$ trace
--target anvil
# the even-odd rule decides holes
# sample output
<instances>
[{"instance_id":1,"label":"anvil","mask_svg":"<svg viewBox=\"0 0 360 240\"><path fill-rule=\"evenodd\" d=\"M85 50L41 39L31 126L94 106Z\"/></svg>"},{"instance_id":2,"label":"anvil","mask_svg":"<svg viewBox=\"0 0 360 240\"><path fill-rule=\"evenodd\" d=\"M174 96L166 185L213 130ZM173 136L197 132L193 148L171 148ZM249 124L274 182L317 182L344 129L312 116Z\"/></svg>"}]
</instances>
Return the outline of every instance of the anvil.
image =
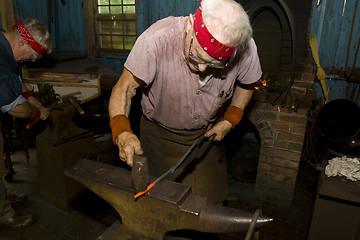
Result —
<instances>
[{"instance_id":1,"label":"anvil","mask_svg":"<svg viewBox=\"0 0 360 240\"><path fill-rule=\"evenodd\" d=\"M87 159L82 159L65 169L65 175L81 183L108 202L121 216L122 224L116 223L98 239L117 239L158 240L162 239L167 232L178 230L191 230L210 233L231 233L244 231L248 229L252 221L253 213L248 212L238 209L212 204L207 202L206 198L192 194L191 187L165 179L161 181L145 195L135 200L131 172L127 169ZM256 220L255 229L273 220L267 217L261 216Z\"/></svg>"}]
</instances>

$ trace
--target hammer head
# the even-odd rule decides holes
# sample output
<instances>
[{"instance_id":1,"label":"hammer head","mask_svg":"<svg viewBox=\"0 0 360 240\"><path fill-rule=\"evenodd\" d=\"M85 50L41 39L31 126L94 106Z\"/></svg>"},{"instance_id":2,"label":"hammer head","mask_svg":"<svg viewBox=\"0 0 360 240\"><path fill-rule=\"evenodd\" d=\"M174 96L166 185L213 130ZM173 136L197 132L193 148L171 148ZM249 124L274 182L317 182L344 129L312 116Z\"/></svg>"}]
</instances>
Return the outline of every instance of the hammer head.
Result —
<instances>
[{"instance_id":1,"label":"hammer head","mask_svg":"<svg viewBox=\"0 0 360 240\"><path fill-rule=\"evenodd\" d=\"M149 181L150 177L149 172L147 158L144 156L134 155L132 171L131 172L132 186L133 184L134 192L135 194L139 192L145 191L148 185L149 185Z\"/></svg>"}]
</instances>

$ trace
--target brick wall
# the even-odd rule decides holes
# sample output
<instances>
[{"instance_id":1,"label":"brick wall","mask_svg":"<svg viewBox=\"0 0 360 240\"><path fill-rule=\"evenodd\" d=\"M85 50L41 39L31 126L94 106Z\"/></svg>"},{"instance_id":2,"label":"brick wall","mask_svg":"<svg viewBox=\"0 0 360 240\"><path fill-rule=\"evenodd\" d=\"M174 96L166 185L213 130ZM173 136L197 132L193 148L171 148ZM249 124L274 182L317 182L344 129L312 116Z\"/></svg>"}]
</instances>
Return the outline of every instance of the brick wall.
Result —
<instances>
[{"instance_id":1,"label":"brick wall","mask_svg":"<svg viewBox=\"0 0 360 240\"><path fill-rule=\"evenodd\" d=\"M283 0L285 7L279 7L278 2L259 0L240 0L241 4L245 7L254 26L254 37L258 47L260 59L264 73L268 73L274 86L279 86L272 92L267 90L267 95L251 101L246 110L246 114L256 127L259 133L261 140L260 152L255 190L255 196L260 199L281 204L289 207L292 202L305 135L309 108L309 104L299 105L296 113L288 108L277 105L273 106L274 96L278 95L277 91L284 93L281 87L286 91L289 87L305 92L313 88L313 83L315 78L313 61L308 41L308 37L313 1L309 0L300 1L292 0ZM310 95L298 96L297 100L311 98ZM289 28L295 33L295 39L291 39ZM277 58L272 54L279 49L279 57ZM279 37L277 32L281 33L280 46L277 46ZM293 72L294 80L293 83L289 77ZM294 45L288 45L290 39ZM279 58L288 61L275 60ZM268 45L272 42L276 45Z\"/></svg>"},{"instance_id":2,"label":"brick wall","mask_svg":"<svg viewBox=\"0 0 360 240\"><path fill-rule=\"evenodd\" d=\"M256 127L259 133L261 139L261 143L256 183L255 188L255 195L257 198L290 206L292 201L302 149L305 134L307 119L307 109L300 109L296 112L290 110L277 105L273 106L271 103L255 102L249 104L247 116L253 123Z\"/></svg>"},{"instance_id":3,"label":"brick wall","mask_svg":"<svg viewBox=\"0 0 360 240\"><path fill-rule=\"evenodd\" d=\"M303 147L304 138L306 130L308 115L310 109L309 105L299 109L295 112L289 108L273 105L269 102L263 102L259 101L255 98L249 104L246 110L246 115L256 127L261 138L261 142L257 176L255 187L255 196L259 199L277 203L287 206L291 206ZM304 55L302 67L298 67L294 84L309 89L312 85L315 78L313 68L309 67L312 65L312 59L309 51L306 57Z\"/></svg>"}]
</instances>

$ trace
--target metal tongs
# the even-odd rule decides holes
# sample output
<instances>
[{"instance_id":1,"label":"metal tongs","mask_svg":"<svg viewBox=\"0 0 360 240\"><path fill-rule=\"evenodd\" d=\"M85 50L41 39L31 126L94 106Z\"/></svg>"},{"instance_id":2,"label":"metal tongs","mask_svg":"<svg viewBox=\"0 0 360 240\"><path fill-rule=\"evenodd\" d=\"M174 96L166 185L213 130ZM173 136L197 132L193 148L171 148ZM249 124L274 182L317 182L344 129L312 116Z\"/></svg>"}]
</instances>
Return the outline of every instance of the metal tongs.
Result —
<instances>
[{"instance_id":1,"label":"metal tongs","mask_svg":"<svg viewBox=\"0 0 360 240\"><path fill-rule=\"evenodd\" d=\"M173 174L191 162L195 159L202 153L206 151L210 146L211 143L214 139L216 135L215 133L208 138L203 135L197 139L183 156L176 164L150 184L145 191L140 192L135 195L134 198L136 199L141 196L148 192L148 191L160 181L170 174Z\"/></svg>"}]
</instances>

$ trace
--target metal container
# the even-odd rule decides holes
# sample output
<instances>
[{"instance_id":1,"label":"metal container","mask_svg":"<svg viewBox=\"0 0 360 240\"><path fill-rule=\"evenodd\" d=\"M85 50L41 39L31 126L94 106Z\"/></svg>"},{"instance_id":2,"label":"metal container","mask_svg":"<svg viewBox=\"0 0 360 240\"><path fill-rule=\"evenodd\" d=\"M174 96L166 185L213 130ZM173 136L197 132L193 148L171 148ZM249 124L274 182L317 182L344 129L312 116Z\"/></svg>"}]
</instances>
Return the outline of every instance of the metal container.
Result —
<instances>
[{"instance_id":1,"label":"metal container","mask_svg":"<svg viewBox=\"0 0 360 240\"><path fill-rule=\"evenodd\" d=\"M349 100L343 99L336 99L325 104L319 111L316 120L316 128L321 140L324 141L330 151L335 154L356 157L360 156L360 107L355 103Z\"/></svg>"}]
</instances>

